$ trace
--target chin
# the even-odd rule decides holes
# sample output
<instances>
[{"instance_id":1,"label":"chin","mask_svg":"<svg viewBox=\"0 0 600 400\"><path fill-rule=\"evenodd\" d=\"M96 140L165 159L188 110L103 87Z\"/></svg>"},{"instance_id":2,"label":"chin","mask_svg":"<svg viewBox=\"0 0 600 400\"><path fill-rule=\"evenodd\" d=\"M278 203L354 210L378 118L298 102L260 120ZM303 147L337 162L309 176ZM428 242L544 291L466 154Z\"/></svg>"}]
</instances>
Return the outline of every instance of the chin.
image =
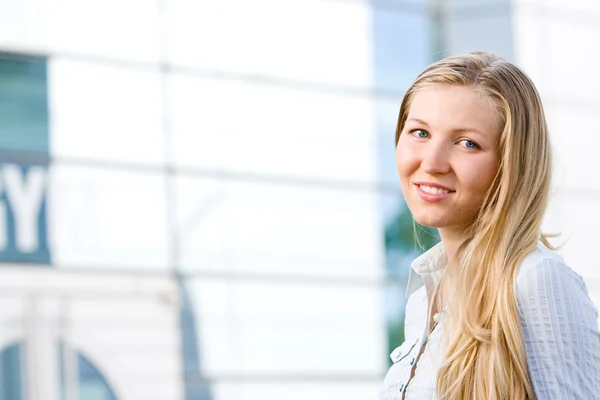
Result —
<instances>
[{"instance_id":1,"label":"chin","mask_svg":"<svg viewBox=\"0 0 600 400\"><path fill-rule=\"evenodd\" d=\"M413 214L413 219L418 223L421 225L432 228L443 228L446 224L442 222L443 218L433 218L429 215L425 216L417 216Z\"/></svg>"},{"instance_id":2,"label":"chin","mask_svg":"<svg viewBox=\"0 0 600 400\"><path fill-rule=\"evenodd\" d=\"M424 221L417 220L415 219L416 222L421 225L426 227L438 229L445 227L441 224L436 223L432 222Z\"/></svg>"}]
</instances>

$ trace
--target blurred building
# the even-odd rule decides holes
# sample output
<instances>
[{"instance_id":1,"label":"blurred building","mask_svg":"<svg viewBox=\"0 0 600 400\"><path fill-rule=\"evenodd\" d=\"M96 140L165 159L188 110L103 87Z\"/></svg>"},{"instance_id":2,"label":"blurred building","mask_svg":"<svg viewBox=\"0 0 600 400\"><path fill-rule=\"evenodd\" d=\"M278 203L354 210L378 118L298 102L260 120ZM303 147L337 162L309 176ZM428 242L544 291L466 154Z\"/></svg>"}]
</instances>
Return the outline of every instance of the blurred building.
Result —
<instances>
[{"instance_id":1,"label":"blurred building","mask_svg":"<svg viewBox=\"0 0 600 400\"><path fill-rule=\"evenodd\" d=\"M0 400L172 400L373 399L389 363L388 351L402 340L403 293L410 260L417 253L410 216L403 203L396 177L393 138L401 96L421 68L444 55L482 49L492 51L520 64L534 79L544 98L556 151L558 180L546 226L571 238L560 252L586 280L596 304L600 304L600 267L590 254L600 215L596 209L593 159L598 83L584 73L596 55L581 44L600 37L600 7L593 2L428 0L126 0L84 1L0 0ZM438 239L424 231L422 241L427 247Z\"/></svg>"}]
</instances>

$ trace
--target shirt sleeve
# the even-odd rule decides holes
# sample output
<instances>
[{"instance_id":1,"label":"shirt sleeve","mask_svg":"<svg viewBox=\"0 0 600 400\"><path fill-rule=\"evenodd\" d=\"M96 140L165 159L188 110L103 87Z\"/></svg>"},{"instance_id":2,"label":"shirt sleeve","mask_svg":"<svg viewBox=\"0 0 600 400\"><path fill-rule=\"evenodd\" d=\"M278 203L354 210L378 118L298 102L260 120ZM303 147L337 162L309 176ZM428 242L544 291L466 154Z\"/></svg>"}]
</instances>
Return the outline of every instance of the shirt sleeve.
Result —
<instances>
[{"instance_id":1,"label":"shirt sleeve","mask_svg":"<svg viewBox=\"0 0 600 400\"><path fill-rule=\"evenodd\" d=\"M516 287L517 304L524 340L527 362L534 391L538 400L555 399L571 399L600 400L600 332L598 328L598 312L588 295L584 280L560 260L545 258L539 263L530 267L518 276Z\"/></svg>"}]
</instances>

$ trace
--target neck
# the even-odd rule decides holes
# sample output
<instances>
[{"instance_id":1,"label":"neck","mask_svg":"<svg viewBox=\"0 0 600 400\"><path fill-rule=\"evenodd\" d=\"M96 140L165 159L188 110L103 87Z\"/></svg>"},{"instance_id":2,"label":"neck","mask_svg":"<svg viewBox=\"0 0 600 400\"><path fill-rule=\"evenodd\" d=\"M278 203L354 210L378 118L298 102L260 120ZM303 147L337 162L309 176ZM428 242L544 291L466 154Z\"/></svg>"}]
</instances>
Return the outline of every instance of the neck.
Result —
<instances>
[{"instance_id":1,"label":"neck","mask_svg":"<svg viewBox=\"0 0 600 400\"><path fill-rule=\"evenodd\" d=\"M443 243L446 254L448 260L451 260L454 256L458 248L463 242L465 239L464 231L462 230L447 228L440 228L439 231L440 236Z\"/></svg>"}]
</instances>

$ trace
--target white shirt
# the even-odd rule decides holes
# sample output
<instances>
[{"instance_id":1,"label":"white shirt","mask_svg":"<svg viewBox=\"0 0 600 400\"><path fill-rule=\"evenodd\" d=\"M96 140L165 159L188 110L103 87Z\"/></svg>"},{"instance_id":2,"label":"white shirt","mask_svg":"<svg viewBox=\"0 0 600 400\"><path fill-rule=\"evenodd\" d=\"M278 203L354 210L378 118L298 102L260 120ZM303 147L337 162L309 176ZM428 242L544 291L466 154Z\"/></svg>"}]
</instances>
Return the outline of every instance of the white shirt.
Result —
<instances>
[{"instance_id":1,"label":"white shirt","mask_svg":"<svg viewBox=\"0 0 600 400\"><path fill-rule=\"evenodd\" d=\"M564 399L600 400L600 332L598 328L598 312L589 297L583 279L566 265L563 259L540 243L536 249L524 259L517 274L515 294L524 341L528 368L537 400ZM430 334L427 324L428 296L443 274L443 270L447 261L442 242L414 261L408 282L405 324L405 342L391 353L393 363L384 380L380 393L379 400L400 400L404 391L407 399L431 400L436 399L436 377L444 352L440 347L440 338L444 315L438 313L433 317L438 322ZM409 381L413 365L419 358L413 379ZM427 344L421 358L417 357L425 340Z\"/></svg>"}]
</instances>

